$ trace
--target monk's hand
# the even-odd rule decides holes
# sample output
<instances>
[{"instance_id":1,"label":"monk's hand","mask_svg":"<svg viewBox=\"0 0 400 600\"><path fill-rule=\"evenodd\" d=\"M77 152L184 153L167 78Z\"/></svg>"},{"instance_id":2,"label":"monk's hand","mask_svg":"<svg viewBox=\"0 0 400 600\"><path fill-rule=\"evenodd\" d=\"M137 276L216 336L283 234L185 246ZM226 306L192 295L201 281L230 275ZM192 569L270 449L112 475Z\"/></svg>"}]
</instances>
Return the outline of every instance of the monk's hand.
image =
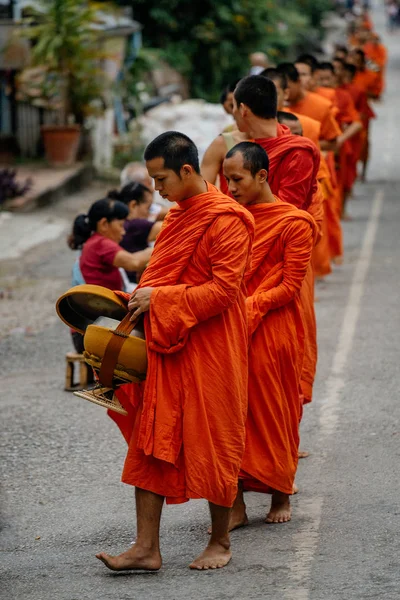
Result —
<instances>
[{"instance_id":1,"label":"monk's hand","mask_svg":"<svg viewBox=\"0 0 400 600\"><path fill-rule=\"evenodd\" d=\"M143 287L133 292L129 301L128 305L128 309L132 312L131 321L135 319L141 314L148 311L150 307L150 300L152 292L155 289L152 287Z\"/></svg>"}]
</instances>

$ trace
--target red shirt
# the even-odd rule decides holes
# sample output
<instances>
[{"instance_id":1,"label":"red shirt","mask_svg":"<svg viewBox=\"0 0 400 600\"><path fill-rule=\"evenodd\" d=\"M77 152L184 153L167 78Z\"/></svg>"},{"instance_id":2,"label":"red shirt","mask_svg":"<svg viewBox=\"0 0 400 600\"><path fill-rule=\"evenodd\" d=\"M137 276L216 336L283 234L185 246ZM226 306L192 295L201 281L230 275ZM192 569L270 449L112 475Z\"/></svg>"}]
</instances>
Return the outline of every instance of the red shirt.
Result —
<instances>
[{"instance_id":1,"label":"red shirt","mask_svg":"<svg viewBox=\"0 0 400 600\"><path fill-rule=\"evenodd\" d=\"M118 268L112 265L116 254L123 249L115 242L95 232L84 245L80 259L80 267L83 278L87 284L93 284L103 286L112 290L123 290L123 285L122 278Z\"/></svg>"}]
</instances>

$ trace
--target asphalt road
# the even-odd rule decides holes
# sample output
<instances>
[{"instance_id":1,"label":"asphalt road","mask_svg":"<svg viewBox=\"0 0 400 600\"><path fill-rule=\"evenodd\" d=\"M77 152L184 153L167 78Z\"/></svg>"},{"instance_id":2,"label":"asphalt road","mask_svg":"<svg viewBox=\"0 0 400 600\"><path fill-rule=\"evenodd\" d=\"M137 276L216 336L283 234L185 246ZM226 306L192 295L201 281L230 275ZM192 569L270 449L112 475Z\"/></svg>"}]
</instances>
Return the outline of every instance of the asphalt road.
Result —
<instances>
[{"instance_id":1,"label":"asphalt road","mask_svg":"<svg viewBox=\"0 0 400 600\"><path fill-rule=\"evenodd\" d=\"M312 455L300 463L297 481L301 491L293 500L293 519L289 524L273 526L262 524L268 501L263 495L248 494L250 526L232 534L234 557L228 568L217 572L192 572L186 567L207 541L207 507L201 500L165 509L161 531L164 565L160 573L143 575L112 574L93 557L99 549L115 553L126 549L135 536L133 489L119 482L125 449L121 436L102 410L63 391L65 352L71 349L68 331L54 316L54 299L69 286L72 255L65 247L63 234L26 252L19 258L0 263L0 284L13 297L0 299L4 337L0 338L2 435L1 440L2 499L1 596L10 600L152 600L209 600L274 598L280 600L394 600L400 598L400 510L399 499L400 415L399 399L400 265L400 158L398 100L400 57L400 36L385 37L390 50L389 83L384 102L376 107L379 117L372 131L372 155L367 184L358 184L349 208L354 220L345 224L345 264L317 289L320 362L313 405L306 407L302 430L302 444ZM97 187L39 214L66 223L77 207L99 196Z\"/></svg>"}]
</instances>

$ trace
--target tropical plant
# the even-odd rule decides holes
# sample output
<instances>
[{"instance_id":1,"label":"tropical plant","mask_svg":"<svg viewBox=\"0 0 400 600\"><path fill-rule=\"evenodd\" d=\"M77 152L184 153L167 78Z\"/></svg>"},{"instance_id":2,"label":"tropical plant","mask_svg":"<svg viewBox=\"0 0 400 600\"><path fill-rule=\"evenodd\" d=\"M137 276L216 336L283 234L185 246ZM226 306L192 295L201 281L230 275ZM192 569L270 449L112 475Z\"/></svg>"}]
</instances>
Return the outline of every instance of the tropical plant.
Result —
<instances>
[{"instance_id":1,"label":"tropical plant","mask_svg":"<svg viewBox=\"0 0 400 600\"><path fill-rule=\"evenodd\" d=\"M188 79L192 95L216 100L223 86L248 72L248 54L255 51L267 52L272 61L278 61L295 54L304 45L305 40L316 40L322 14L332 6L332 0L203 0L195 3L191 0L119 0L118 4L133 5L134 17L144 25L143 36L145 46L159 49L162 56Z\"/></svg>"},{"instance_id":2,"label":"tropical plant","mask_svg":"<svg viewBox=\"0 0 400 600\"><path fill-rule=\"evenodd\" d=\"M95 27L95 9L83 0L36 0L29 10L29 16L24 17L19 34L30 39L33 45L32 52L33 65L42 68L42 80L38 87L36 81L36 104L39 97L52 108L52 102L60 104L63 124L73 121L81 122L89 109L90 104L101 97L103 85L99 67L99 47ZM30 94L25 80L24 90L28 99Z\"/></svg>"}]
</instances>

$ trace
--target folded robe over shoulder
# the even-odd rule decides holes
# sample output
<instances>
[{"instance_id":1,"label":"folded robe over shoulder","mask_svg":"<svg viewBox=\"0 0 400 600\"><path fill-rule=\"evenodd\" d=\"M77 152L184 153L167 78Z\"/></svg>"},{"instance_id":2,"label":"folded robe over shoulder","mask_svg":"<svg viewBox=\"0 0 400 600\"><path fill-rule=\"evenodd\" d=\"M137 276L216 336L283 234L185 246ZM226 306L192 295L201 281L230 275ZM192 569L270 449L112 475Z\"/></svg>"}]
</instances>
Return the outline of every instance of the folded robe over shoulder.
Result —
<instances>
[{"instance_id":1,"label":"folded robe over shoulder","mask_svg":"<svg viewBox=\"0 0 400 600\"><path fill-rule=\"evenodd\" d=\"M279 193L281 200L288 202L300 208L307 209L311 203L313 195L317 189L316 177L318 172L320 157L319 149L312 142L298 136L293 136L289 128L284 125L277 124L277 137L253 139L252 141L262 146L268 155L270 163L268 178L269 184L274 193ZM221 189L228 191L228 186L221 167L220 173Z\"/></svg>"},{"instance_id":2,"label":"folded robe over shoulder","mask_svg":"<svg viewBox=\"0 0 400 600\"><path fill-rule=\"evenodd\" d=\"M232 506L237 490L237 480L244 447L247 405L248 347L244 275L249 263L254 227L253 219L249 212L208 183L208 192L186 200L170 210L157 240L151 260L141 279L139 287L155 287L151 296L150 311L145 314L145 329L148 354L148 372L144 384L128 384L117 390L118 397L129 413L127 417L114 416L129 445L122 477L124 482L166 497L169 503L179 503L191 498L203 498L222 506Z\"/></svg>"},{"instance_id":3,"label":"folded robe over shoulder","mask_svg":"<svg viewBox=\"0 0 400 600\"><path fill-rule=\"evenodd\" d=\"M253 258L251 268L246 275L247 286L249 295L246 301L251 340L249 354L249 407L246 425L246 446L240 475L246 490L268 492L274 489L291 495L297 463L299 437L298 433L301 405L299 398L299 387L304 351L304 329L300 299L300 291L310 263L316 228L312 216L277 199L276 203L248 206L256 221L256 236L253 248Z\"/></svg>"},{"instance_id":4,"label":"folded robe over shoulder","mask_svg":"<svg viewBox=\"0 0 400 600\"><path fill-rule=\"evenodd\" d=\"M279 195L280 199L306 211L312 202L313 195L317 190L317 177L320 161L320 151L311 141L300 136L292 135L290 129L284 125L278 124L277 137L263 138L252 140L264 148L268 155L270 163L268 181L273 193Z\"/></svg>"}]
</instances>

